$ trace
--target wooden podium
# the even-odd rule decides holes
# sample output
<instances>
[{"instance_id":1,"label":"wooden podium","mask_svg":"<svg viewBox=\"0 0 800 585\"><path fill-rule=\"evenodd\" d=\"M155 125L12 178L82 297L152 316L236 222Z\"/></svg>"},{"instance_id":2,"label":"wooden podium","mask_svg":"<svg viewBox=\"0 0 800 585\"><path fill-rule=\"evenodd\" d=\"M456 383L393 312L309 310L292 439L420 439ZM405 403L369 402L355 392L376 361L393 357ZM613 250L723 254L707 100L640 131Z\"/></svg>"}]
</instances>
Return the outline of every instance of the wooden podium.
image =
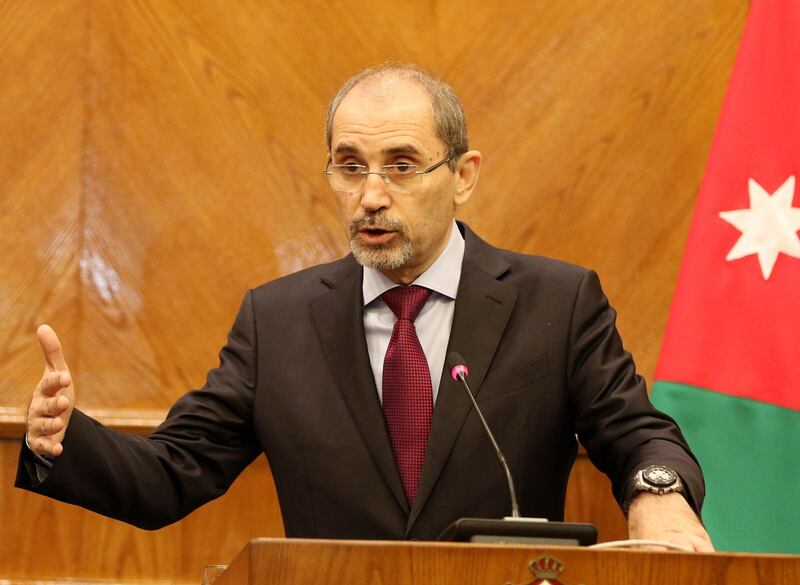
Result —
<instances>
[{"instance_id":1,"label":"wooden podium","mask_svg":"<svg viewBox=\"0 0 800 585\"><path fill-rule=\"evenodd\" d=\"M713 554L696 554L635 550L594 550L586 548L407 542L282 539L252 539L213 585L298 585L321 584L385 585L396 584L457 585L479 584L484 585L528 584L595 585L796 585L800 584L800 556L785 555ZM528 564L538 559L542 569L537 576Z\"/></svg>"}]
</instances>

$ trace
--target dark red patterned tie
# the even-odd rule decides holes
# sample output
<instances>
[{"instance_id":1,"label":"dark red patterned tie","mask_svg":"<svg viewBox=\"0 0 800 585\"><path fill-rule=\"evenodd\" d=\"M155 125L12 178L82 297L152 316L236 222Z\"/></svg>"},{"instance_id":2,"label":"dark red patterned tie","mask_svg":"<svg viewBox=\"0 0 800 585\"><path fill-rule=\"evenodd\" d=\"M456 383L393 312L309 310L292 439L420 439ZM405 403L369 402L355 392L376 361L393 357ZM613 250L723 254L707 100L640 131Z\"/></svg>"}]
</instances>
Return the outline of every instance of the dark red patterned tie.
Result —
<instances>
[{"instance_id":1,"label":"dark red patterned tie","mask_svg":"<svg viewBox=\"0 0 800 585\"><path fill-rule=\"evenodd\" d=\"M417 489L428 440L433 408L431 379L428 364L413 324L432 291L421 287L412 285L393 288L383 294L382 298L397 317L384 361L382 387L383 410L397 464L409 503L413 504Z\"/></svg>"}]
</instances>

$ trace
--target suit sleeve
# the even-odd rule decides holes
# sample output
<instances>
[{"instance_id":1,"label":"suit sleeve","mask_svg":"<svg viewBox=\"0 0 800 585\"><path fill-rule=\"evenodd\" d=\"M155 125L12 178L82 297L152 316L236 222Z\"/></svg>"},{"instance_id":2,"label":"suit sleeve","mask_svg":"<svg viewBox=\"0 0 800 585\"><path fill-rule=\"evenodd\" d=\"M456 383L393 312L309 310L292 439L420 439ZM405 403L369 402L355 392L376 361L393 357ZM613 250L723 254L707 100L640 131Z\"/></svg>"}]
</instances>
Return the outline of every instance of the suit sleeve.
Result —
<instances>
[{"instance_id":1,"label":"suit sleeve","mask_svg":"<svg viewBox=\"0 0 800 585\"><path fill-rule=\"evenodd\" d=\"M595 273L587 270L580 283L576 294L571 327L567 374L574 408L576 433L593 463L611 479L614 496L621 506L629 495L626 491L634 472L651 464L665 464L678 472L687 488L687 500L699 516L705 492L702 472L675 421L667 415L655 409L648 398L644 379L636 373L634 362L629 352L625 351L616 328L616 312L610 307Z\"/></svg>"},{"instance_id":2,"label":"suit sleeve","mask_svg":"<svg viewBox=\"0 0 800 585\"><path fill-rule=\"evenodd\" d=\"M227 341L220 353L220 366L209 372L204 388L186 394L173 405L165 421L147 438L109 430L77 409L73 412L63 444L65 450L55 461L44 481L38 483L23 452L21 456L15 485L147 529L156 529L178 520L206 502L223 494L238 475L260 452L253 430L253 398L257 381L255 320L253 312L252 293L248 291Z\"/></svg>"}]
</instances>

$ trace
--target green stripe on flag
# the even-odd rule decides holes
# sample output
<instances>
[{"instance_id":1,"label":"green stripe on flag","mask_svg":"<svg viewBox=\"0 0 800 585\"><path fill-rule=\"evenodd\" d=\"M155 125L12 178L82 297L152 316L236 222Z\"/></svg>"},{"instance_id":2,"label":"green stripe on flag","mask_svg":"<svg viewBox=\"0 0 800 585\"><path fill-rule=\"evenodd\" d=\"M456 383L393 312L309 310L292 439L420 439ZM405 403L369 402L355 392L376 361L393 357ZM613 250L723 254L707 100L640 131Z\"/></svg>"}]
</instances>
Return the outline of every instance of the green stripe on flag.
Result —
<instances>
[{"instance_id":1,"label":"green stripe on flag","mask_svg":"<svg viewBox=\"0 0 800 585\"><path fill-rule=\"evenodd\" d=\"M800 412L682 384L659 381L654 384L652 399L656 406L676 419L704 471L707 493L703 510L703 520L717 550L783 553L800 553Z\"/></svg>"}]
</instances>

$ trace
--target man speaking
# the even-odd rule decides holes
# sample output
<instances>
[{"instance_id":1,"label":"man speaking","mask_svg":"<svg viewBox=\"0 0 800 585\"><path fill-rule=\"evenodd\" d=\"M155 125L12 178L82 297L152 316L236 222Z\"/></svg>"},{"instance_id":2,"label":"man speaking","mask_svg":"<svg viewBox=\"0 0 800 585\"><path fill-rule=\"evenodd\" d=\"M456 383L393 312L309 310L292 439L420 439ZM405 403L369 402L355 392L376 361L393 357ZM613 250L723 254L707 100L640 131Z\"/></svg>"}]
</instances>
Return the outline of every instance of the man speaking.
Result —
<instances>
[{"instance_id":1,"label":"man speaking","mask_svg":"<svg viewBox=\"0 0 800 585\"><path fill-rule=\"evenodd\" d=\"M502 517L511 509L505 476L466 396L445 370L445 355L454 351L465 357L471 371L470 385L510 464L523 516L562 519L568 478L580 439L594 464L611 478L615 496L628 515L630 537L666 540L701 550L714 550L698 518L704 495L702 473L673 420L651 407L643 382L616 332L614 315L593 272L553 260L495 249L454 218L455 211L470 198L478 179L482 154L469 148L462 104L448 85L413 65L393 64L362 71L346 82L330 102L326 131L330 157L325 168L353 253L338 261L305 270L252 289L245 296L216 368L209 373L205 386L180 398L154 433L146 438L112 432L74 408L75 390L57 336L47 325L37 331L47 366L31 401L16 485L152 530L177 520L222 493L261 451L267 456L275 481L287 537L395 539L433 539L454 520L463 516Z\"/></svg>"}]
</instances>

